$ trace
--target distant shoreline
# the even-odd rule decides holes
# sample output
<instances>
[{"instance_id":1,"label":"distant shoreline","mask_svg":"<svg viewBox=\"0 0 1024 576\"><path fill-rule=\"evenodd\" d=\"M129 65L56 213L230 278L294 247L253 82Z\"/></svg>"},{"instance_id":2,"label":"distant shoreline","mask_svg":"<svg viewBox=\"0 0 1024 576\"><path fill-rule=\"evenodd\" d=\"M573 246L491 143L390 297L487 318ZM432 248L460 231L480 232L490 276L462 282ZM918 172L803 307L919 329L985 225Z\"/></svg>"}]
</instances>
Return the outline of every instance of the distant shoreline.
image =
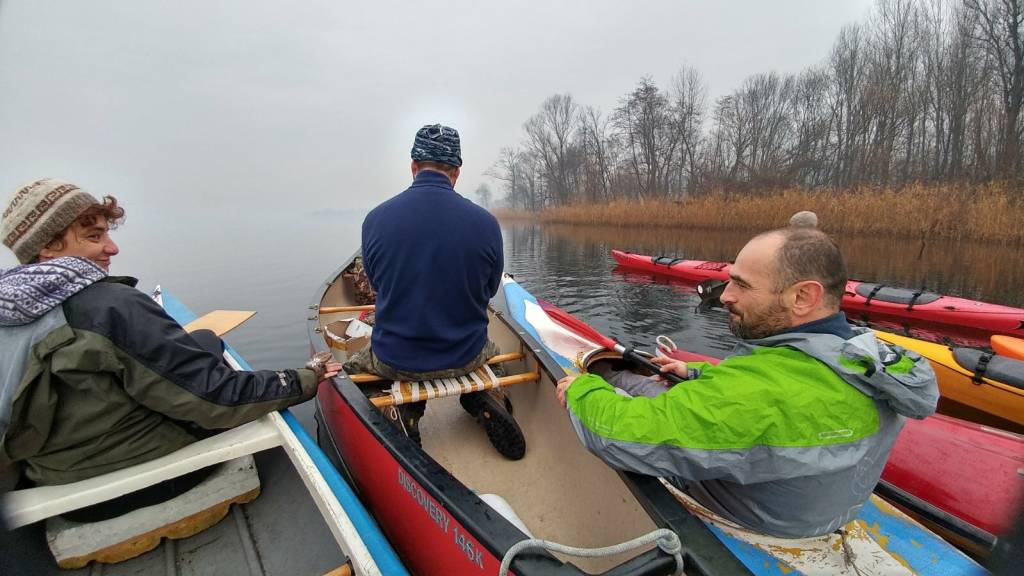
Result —
<instances>
[{"instance_id":1,"label":"distant shoreline","mask_svg":"<svg viewBox=\"0 0 1024 576\"><path fill-rule=\"evenodd\" d=\"M821 228L830 234L867 235L896 238L966 240L1024 245L1024 199L1020 191L998 184L983 185L916 185L898 190L863 188L848 190L821 190L789 189L755 194L719 192L681 200L660 199L623 201L551 207L535 212L502 208L492 210L496 217L503 221L532 220L544 223L628 227L651 227L717 230L747 230L754 232L787 225L791 215L800 210L811 210L818 215Z\"/></svg>"}]
</instances>

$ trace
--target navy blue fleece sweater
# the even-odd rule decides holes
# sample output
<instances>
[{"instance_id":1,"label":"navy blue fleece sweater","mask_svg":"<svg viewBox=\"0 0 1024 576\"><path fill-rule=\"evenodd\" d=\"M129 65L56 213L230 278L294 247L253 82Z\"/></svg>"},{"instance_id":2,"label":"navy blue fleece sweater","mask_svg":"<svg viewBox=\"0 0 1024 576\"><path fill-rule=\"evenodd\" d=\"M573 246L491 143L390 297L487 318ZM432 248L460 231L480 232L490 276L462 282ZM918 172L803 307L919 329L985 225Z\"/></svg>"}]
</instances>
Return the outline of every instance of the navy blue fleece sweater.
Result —
<instances>
[{"instance_id":1,"label":"navy blue fleece sweater","mask_svg":"<svg viewBox=\"0 0 1024 576\"><path fill-rule=\"evenodd\" d=\"M500 228L493 215L455 192L447 176L435 171L420 171L408 189L373 209L364 220L362 230L364 265L371 284L377 292L376 321L372 337L372 350L381 361L398 370L420 372L462 367L479 354L487 339L487 302L497 292L504 263Z\"/></svg>"}]
</instances>

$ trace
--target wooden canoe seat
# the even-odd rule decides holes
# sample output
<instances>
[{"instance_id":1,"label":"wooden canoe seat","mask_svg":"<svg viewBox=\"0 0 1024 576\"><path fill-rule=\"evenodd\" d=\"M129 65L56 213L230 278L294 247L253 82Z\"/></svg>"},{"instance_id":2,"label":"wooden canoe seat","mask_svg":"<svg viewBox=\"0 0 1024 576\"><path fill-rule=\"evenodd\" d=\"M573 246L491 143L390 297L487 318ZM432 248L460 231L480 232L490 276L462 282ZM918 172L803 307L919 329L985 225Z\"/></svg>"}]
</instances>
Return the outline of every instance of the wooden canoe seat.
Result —
<instances>
[{"instance_id":1,"label":"wooden canoe seat","mask_svg":"<svg viewBox=\"0 0 1024 576\"><path fill-rule=\"evenodd\" d=\"M485 365L471 373L463 377L429 380L416 382L404 381L394 381L385 395L370 398L371 402L378 408L418 402L439 398L503 387L525 382L534 382L539 380L539 373L533 372L500 377L496 376L489 366Z\"/></svg>"},{"instance_id":2,"label":"wooden canoe seat","mask_svg":"<svg viewBox=\"0 0 1024 576\"><path fill-rule=\"evenodd\" d=\"M384 395L371 397L371 402L379 408L423 401L508 386L525 382L539 381L541 375L537 371L500 377L496 376L490 366L498 363L523 359L525 355L517 352L494 356L478 369L462 377L437 379L421 381L394 381ZM386 381L376 374L360 373L349 376L352 381L359 384Z\"/></svg>"}]
</instances>

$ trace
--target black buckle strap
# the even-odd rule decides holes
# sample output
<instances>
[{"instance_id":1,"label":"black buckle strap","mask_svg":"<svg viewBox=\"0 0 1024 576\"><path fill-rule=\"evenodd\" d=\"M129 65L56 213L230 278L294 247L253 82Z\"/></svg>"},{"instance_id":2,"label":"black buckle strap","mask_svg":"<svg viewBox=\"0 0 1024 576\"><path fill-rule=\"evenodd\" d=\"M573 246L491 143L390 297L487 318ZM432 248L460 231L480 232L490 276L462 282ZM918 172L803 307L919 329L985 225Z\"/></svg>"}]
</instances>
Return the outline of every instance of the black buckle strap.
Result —
<instances>
[{"instance_id":1,"label":"black buckle strap","mask_svg":"<svg viewBox=\"0 0 1024 576\"><path fill-rule=\"evenodd\" d=\"M881 284L876 284L872 289L868 295L865 300L865 306L871 306L871 300L876 297L876 296L881 289L885 286Z\"/></svg>"},{"instance_id":2,"label":"black buckle strap","mask_svg":"<svg viewBox=\"0 0 1024 576\"><path fill-rule=\"evenodd\" d=\"M685 258L673 257L666 263L662 261L669 257L665 256L652 256L651 259L652 264L656 266L665 266L670 268L676 264L685 260Z\"/></svg>"},{"instance_id":3,"label":"black buckle strap","mask_svg":"<svg viewBox=\"0 0 1024 576\"><path fill-rule=\"evenodd\" d=\"M906 309L908 311L912 311L915 304L919 297L924 294L925 290L923 287L921 289L914 292Z\"/></svg>"},{"instance_id":4,"label":"black buckle strap","mask_svg":"<svg viewBox=\"0 0 1024 576\"><path fill-rule=\"evenodd\" d=\"M989 364L994 355L990 353L983 353L979 358L971 380L976 384L982 384Z\"/></svg>"}]
</instances>

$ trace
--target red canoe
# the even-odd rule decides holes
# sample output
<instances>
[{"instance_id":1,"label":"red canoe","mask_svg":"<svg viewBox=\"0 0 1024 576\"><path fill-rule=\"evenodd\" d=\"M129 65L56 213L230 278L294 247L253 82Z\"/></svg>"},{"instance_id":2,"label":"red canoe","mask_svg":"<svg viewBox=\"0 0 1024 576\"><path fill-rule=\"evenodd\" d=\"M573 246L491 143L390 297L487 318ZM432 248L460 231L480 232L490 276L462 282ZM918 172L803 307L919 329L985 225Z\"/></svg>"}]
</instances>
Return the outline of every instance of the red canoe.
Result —
<instances>
[{"instance_id":1,"label":"red canoe","mask_svg":"<svg viewBox=\"0 0 1024 576\"><path fill-rule=\"evenodd\" d=\"M967 531L977 534L978 530L996 537L1007 534L1018 512L1024 508L1024 479L1019 471L1024 469L1024 436L941 415L935 415L923 420L908 420L895 445L882 475L883 484L891 485L887 491L881 484L878 491L884 496L908 494L967 524ZM702 361L717 363L720 359L680 350L661 350L669 356L689 362Z\"/></svg>"},{"instance_id":2,"label":"red canoe","mask_svg":"<svg viewBox=\"0 0 1024 576\"><path fill-rule=\"evenodd\" d=\"M975 340L983 346L987 345L991 335L996 334L1024 337L1024 309L865 282L849 280L843 299L842 308L851 319L902 325L909 322L921 328L951 331L953 336ZM672 276L692 282L698 282L706 279L727 280L731 263L646 256L612 249L613 259L624 268Z\"/></svg>"}]
</instances>

